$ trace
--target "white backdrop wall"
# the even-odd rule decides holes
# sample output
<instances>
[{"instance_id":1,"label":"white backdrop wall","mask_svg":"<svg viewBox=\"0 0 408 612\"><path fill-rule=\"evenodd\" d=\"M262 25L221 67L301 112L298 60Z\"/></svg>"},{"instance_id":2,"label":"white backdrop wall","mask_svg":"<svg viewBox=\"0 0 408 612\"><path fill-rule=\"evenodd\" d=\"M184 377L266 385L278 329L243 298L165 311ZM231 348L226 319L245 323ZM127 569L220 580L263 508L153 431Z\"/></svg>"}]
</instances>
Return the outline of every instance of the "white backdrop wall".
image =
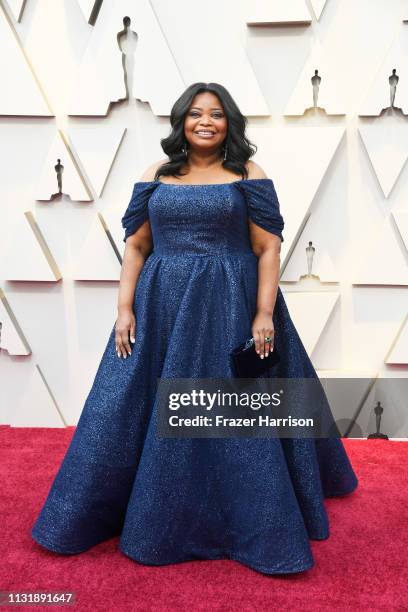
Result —
<instances>
[{"instance_id":1,"label":"white backdrop wall","mask_svg":"<svg viewBox=\"0 0 408 612\"><path fill-rule=\"evenodd\" d=\"M0 0L0 65L1 261L0 424L60 427L77 422L115 319L120 264L113 245L123 254L123 232L120 223L134 184L148 165L163 157L159 139L168 134L170 106L185 87L196 81L217 81L227 86L249 120L249 136L260 147L255 158L274 181L285 222L280 285L296 325L320 377L408 378L407 286L408 210L407 128L408 100L408 4L402 0L341 0L257 3L244 0L185 0L140 2L104 0L94 26L86 22L94 3L75 0L29 0L22 2ZM131 28L138 33L131 100L117 100L125 97L121 59L115 38L125 15L131 16ZM406 404L401 396L393 399L394 413L388 415L385 399L384 432L391 424L395 437L407 437ZM320 102L324 108L313 109L310 79L317 67L322 77ZM389 105L388 77L395 67L400 77L393 111L380 111ZM361 424L374 430L373 397L368 397L361 413ZM63 195L51 197L57 191L54 166L59 155L64 158ZM305 249L311 239L316 250L312 279L302 278L307 272ZM335 416L350 417L364 397L364 385L360 396Z\"/></svg>"}]
</instances>

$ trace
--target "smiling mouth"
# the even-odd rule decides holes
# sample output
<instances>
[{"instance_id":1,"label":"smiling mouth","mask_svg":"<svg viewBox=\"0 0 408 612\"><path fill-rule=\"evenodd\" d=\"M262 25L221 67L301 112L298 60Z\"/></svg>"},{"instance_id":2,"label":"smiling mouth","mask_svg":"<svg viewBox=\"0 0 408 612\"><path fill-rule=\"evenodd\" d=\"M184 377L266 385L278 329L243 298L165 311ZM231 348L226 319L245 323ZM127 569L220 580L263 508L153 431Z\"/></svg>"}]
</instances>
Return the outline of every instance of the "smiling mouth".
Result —
<instances>
[{"instance_id":1,"label":"smiling mouth","mask_svg":"<svg viewBox=\"0 0 408 612\"><path fill-rule=\"evenodd\" d=\"M211 136L215 135L215 132L208 130L199 130L194 133L197 134L201 136L211 137Z\"/></svg>"}]
</instances>

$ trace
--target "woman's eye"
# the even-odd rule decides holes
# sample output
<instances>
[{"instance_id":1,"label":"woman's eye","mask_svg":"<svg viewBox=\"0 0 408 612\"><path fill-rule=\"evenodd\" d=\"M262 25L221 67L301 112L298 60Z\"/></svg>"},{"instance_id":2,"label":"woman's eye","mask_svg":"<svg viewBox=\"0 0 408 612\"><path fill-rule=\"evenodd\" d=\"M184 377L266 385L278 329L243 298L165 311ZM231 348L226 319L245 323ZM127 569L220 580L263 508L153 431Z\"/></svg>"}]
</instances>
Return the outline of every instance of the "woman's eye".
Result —
<instances>
[{"instance_id":1,"label":"woman's eye","mask_svg":"<svg viewBox=\"0 0 408 612\"><path fill-rule=\"evenodd\" d=\"M222 118L224 116L220 113L217 113L212 115L213 118L218 119ZM197 111L193 111L189 113L190 116L195 117L199 116L199 113Z\"/></svg>"}]
</instances>

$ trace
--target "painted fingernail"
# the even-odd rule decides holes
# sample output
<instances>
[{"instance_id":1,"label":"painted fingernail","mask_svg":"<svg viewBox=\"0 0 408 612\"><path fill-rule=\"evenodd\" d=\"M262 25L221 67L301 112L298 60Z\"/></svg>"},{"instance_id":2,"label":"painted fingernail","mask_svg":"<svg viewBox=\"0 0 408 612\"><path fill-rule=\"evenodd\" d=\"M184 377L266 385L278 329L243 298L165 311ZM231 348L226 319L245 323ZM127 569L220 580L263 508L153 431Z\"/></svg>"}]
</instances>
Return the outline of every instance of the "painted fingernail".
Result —
<instances>
[{"instance_id":1,"label":"painted fingernail","mask_svg":"<svg viewBox=\"0 0 408 612\"><path fill-rule=\"evenodd\" d=\"M133 344L135 342L135 338L133 337L130 338L130 339Z\"/></svg>"}]
</instances>

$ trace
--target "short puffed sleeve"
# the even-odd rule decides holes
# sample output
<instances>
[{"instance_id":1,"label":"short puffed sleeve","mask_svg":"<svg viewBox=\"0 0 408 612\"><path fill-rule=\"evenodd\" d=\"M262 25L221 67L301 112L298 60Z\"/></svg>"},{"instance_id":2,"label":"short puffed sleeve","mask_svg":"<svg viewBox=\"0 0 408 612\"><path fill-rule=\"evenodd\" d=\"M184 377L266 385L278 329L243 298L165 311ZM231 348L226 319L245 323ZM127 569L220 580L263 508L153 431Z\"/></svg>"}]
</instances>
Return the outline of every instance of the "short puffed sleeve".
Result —
<instances>
[{"instance_id":1,"label":"short puffed sleeve","mask_svg":"<svg viewBox=\"0 0 408 612\"><path fill-rule=\"evenodd\" d=\"M139 227L148 219L148 202L153 192L158 185L158 181L150 181L144 182L140 181L135 183L133 189L130 201L124 215L121 220L122 227L125 229L125 236L123 239L124 243L128 237L136 232Z\"/></svg>"},{"instance_id":2,"label":"short puffed sleeve","mask_svg":"<svg viewBox=\"0 0 408 612\"><path fill-rule=\"evenodd\" d=\"M239 187L244 193L247 202L249 218L256 224L267 231L276 235L283 241L282 231L284 227L284 221L280 211L280 206L275 188L272 179L266 178L260 179L246 179L238 182Z\"/></svg>"}]
</instances>

